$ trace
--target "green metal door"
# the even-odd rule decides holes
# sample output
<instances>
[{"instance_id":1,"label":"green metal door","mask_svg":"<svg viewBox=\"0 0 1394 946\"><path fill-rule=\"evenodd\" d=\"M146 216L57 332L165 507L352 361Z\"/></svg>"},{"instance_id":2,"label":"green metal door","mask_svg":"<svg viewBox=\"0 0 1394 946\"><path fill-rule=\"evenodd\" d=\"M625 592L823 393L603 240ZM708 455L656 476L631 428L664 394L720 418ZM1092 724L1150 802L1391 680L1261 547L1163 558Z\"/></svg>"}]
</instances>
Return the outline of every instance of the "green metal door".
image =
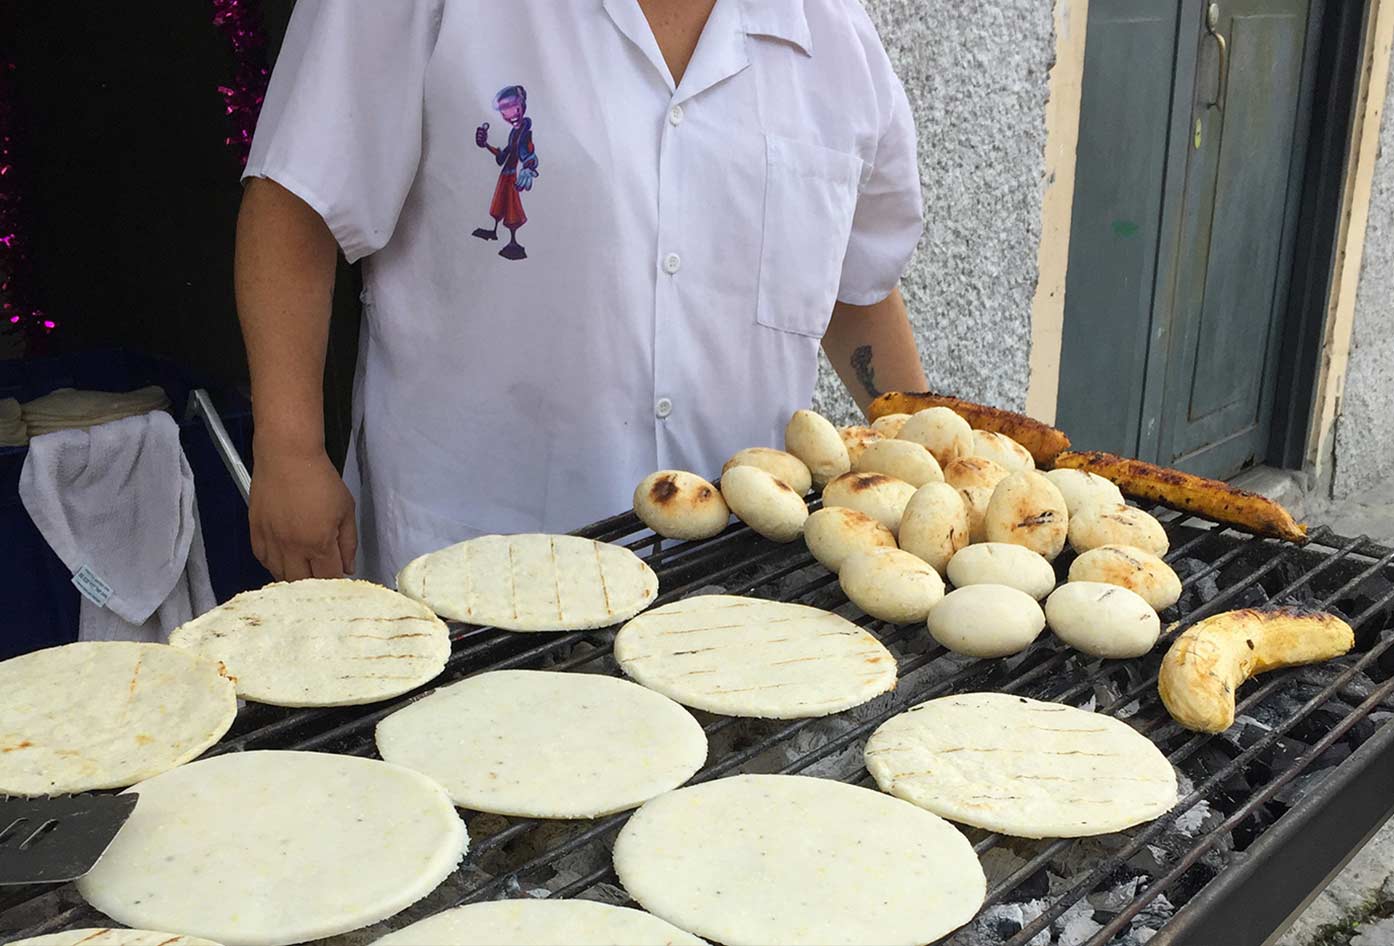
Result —
<instances>
[{"instance_id":1,"label":"green metal door","mask_svg":"<svg viewBox=\"0 0 1394 946\"><path fill-rule=\"evenodd\" d=\"M1235 0L1132 4L1116 0L1094 0L1102 17L1097 33L1091 4L1061 376L1059 421L1080 445L1127 453L1212 476L1227 476L1264 457L1269 438L1277 361L1304 156L1316 35L1323 0ZM1128 146L1103 150L1095 136L1119 139L1121 129L1146 129L1146 136L1121 138ZM1166 27L1173 27L1170 72L1166 74Z\"/></svg>"},{"instance_id":2,"label":"green metal door","mask_svg":"<svg viewBox=\"0 0 1394 946\"><path fill-rule=\"evenodd\" d=\"M1142 427L1142 409L1152 331L1155 289L1175 225L1163 211L1177 207L1180 175L1166 173L1169 167L1184 167L1185 153L1173 144L1185 134L1173 117L1173 88L1179 76L1194 68L1194 43L1178 50L1178 31L1185 5L1179 0L1090 0L1058 394L1057 420L1078 447L1138 456Z\"/></svg>"},{"instance_id":3,"label":"green metal door","mask_svg":"<svg viewBox=\"0 0 1394 946\"><path fill-rule=\"evenodd\" d=\"M1281 325L1291 264L1292 223L1297 215L1306 139L1304 73L1308 47L1316 48L1312 0L1228 0L1211 5L1202 43L1213 44L1216 54L1214 76L1203 75L1192 108L1193 134L1184 201L1181 251L1160 419L1159 458L1164 463L1212 475L1229 475L1264 457L1268 443Z\"/></svg>"}]
</instances>

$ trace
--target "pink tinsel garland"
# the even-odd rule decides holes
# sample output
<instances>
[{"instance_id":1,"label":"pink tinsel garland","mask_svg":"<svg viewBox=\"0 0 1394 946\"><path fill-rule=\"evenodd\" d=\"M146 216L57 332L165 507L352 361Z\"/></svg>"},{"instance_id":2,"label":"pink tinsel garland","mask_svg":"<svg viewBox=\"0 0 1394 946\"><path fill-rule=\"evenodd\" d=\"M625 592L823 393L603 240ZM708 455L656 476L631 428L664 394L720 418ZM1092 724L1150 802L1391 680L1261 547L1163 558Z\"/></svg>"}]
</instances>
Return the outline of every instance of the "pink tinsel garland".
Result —
<instances>
[{"instance_id":1,"label":"pink tinsel garland","mask_svg":"<svg viewBox=\"0 0 1394 946\"><path fill-rule=\"evenodd\" d=\"M23 225L24 182L13 152L19 131L15 90L15 63L0 62L0 332L22 333L29 341L49 333L57 326L32 299L32 263ZM266 51L267 42L262 26L259 0L211 0L214 26L222 32L232 47L235 71L229 84L218 86L231 127L225 141L245 167L252 136L269 79Z\"/></svg>"},{"instance_id":2,"label":"pink tinsel garland","mask_svg":"<svg viewBox=\"0 0 1394 946\"><path fill-rule=\"evenodd\" d=\"M22 334L26 340L46 334L56 326L31 299L32 287L30 248L23 225L24 205L22 172L14 154L19 133L15 89L16 64L0 61L0 331Z\"/></svg>"},{"instance_id":3,"label":"pink tinsel garland","mask_svg":"<svg viewBox=\"0 0 1394 946\"><path fill-rule=\"evenodd\" d=\"M258 0L212 0L214 14L212 22L226 37L232 48L235 62L234 74L230 84L218 86L232 130L224 141L238 154L241 166L245 166L253 133L269 79L269 70L266 60L266 42Z\"/></svg>"}]
</instances>

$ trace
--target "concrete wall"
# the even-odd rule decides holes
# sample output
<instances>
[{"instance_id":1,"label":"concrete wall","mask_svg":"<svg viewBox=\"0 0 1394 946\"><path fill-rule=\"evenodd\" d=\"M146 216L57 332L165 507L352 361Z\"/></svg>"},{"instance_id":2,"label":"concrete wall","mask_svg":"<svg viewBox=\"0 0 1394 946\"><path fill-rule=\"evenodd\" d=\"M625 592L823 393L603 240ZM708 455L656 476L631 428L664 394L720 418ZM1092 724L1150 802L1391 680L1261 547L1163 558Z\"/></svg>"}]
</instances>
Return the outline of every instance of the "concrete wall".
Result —
<instances>
[{"instance_id":1,"label":"concrete wall","mask_svg":"<svg viewBox=\"0 0 1394 946\"><path fill-rule=\"evenodd\" d=\"M951 0L865 0L910 99L918 126L921 176L927 222L924 236L902 285L932 388L1018 410L1024 404L1028 385L1032 302L1036 286L1045 176L1047 77L1056 49L1051 4L1042 0L1005 0L966 7ZM860 414L825 360L814 399L816 408L843 424Z\"/></svg>"},{"instance_id":2,"label":"concrete wall","mask_svg":"<svg viewBox=\"0 0 1394 946\"><path fill-rule=\"evenodd\" d=\"M1332 489L1338 499L1371 488L1394 475L1394 82L1391 86L1380 133L1379 154L1375 164L1348 366L1336 429Z\"/></svg>"}]
</instances>

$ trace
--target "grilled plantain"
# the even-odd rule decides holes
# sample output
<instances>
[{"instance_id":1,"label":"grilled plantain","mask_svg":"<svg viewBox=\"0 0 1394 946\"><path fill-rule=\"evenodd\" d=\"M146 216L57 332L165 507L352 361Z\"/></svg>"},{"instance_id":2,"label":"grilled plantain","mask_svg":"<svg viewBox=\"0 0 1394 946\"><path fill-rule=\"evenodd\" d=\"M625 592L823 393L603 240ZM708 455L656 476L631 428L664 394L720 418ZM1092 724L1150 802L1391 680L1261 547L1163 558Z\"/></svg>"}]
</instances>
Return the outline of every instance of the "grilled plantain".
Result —
<instances>
[{"instance_id":1,"label":"grilled plantain","mask_svg":"<svg viewBox=\"0 0 1394 946\"><path fill-rule=\"evenodd\" d=\"M1126 495L1160 504L1258 535L1278 538L1297 543L1306 542L1306 527L1298 524L1281 505L1266 497L1234 487L1224 482L1098 451L1076 453L1063 453L1055 459L1055 467L1085 470L1099 475L1115 483Z\"/></svg>"},{"instance_id":2,"label":"grilled plantain","mask_svg":"<svg viewBox=\"0 0 1394 946\"><path fill-rule=\"evenodd\" d=\"M1031 454L1037 466L1044 469L1049 468L1056 456L1070 447L1070 440L1062 431L1022 414L995 408L950 396L931 393L911 393L889 392L875 399L869 407L868 414L873 422L883 416L900 413L911 414L933 407L948 407L964 418L973 429L1003 434L1025 447Z\"/></svg>"},{"instance_id":3,"label":"grilled plantain","mask_svg":"<svg viewBox=\"0 0 1394 946\"><path fill-rule=\"evenodd\" d=\"M1275 669L1325 661L1346 653L1354 646L1353 630L1345 621L1328 613L1305 613L1288 607L1270 610L1238 610L1215 615L1188 629L1174 642L1163 660L1158 679L1159 694L1170 715L1185 728L1202 732L1223 732L1234 723L1236 689L1252 676Z\"/></svg>"}]
</instances>

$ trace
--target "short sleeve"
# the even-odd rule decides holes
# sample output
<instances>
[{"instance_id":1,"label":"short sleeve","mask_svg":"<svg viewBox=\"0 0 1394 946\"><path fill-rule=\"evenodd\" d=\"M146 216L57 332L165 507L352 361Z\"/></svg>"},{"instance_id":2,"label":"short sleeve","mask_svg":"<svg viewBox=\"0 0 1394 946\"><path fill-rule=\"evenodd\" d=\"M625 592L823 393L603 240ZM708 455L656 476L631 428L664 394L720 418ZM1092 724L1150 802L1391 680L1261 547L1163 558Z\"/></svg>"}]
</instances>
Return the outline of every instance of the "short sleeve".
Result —
<instances>
[{"instance_id":1,"label":"short sleeve","mask_svg":"<svg viewBox=\"0 0 1394 946\"><path fill-rule=\"evenodd\" d=\"M267 177L299 196L323 218L351 263L383 247L390 237L416 175L422 148L424 75L435 44L443 0L297 0L258 121L243 178Z\"/></svg>"},{"instance_id":2,"label":"short sleeve","mask_svg":"<svg viewBox=\"0 0 1394 946\"><path fill-rule=\"evenodd\" d=\"M904 88L893 72L883 50L877 49L881 59L876 65L886 70L886 93L889 99L888 117L875 149L874 159L860 189L842 271L837 300L854 305L870 305L887 297L903 275L923 231L923 202L918 169L916 129Z\"/></svg>"}]
</instances>

